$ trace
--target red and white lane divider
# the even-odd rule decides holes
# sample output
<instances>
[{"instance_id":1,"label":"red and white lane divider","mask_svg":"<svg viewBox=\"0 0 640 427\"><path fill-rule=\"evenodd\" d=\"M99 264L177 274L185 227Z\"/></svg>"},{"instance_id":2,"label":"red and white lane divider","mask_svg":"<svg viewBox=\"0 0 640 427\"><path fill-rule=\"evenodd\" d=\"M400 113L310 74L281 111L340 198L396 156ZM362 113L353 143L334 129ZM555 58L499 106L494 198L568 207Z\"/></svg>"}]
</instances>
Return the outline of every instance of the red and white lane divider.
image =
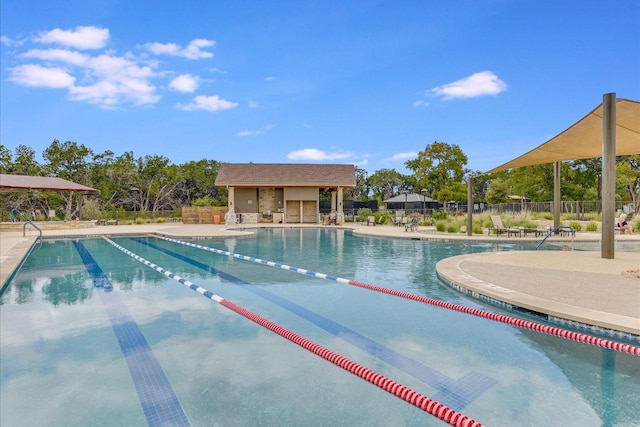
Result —
<instances>
[{"instance_id":1,"label":"red and white lane divider","mask_svg":"<svg viewBox=\"0 0 640 427\"><path fill-rule=\"evenodd\" d=\"M295 267L287 265L234 253L210 247L152 234L151 236L164 240L236 258L290 271L314 277L346 284L363 288L448 309L526 329L535 331L567 339L634 355L640 356L640 347L613 341L603 338L588 335L513 317L442 301L427 297L370 284Z\"/></svg>"},{"instance_id":2,"label":"red and white lane divider","mask_svg":"<svg viewBox=\"0 0 640 427\"><path fill-rule=\"evenodd\" d=\"M469 417L454 410L382 375L285 328L223 298L141 257L112 241L106 236L101 237L116 248L140 262L170 278L179 282L208 298L217 302L231 310L264 327L349 372L371 383L393 395L434 416L455 427L480 427L484 425Z\"/></svg>"}]
</instances>

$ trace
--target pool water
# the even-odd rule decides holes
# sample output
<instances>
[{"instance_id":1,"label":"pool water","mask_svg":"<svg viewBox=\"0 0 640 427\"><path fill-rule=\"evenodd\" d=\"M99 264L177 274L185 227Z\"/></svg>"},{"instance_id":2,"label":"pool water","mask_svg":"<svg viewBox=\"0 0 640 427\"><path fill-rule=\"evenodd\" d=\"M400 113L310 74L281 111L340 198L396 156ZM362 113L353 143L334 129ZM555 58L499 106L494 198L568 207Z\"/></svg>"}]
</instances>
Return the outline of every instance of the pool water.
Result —
<instances>
[{"instance_id":1,"label":"pool water","mask_svg":"<svg viewBox=\"0 0 640 427\"><path fill-rule=\"evenodd\" d=\"M206 426L440 426L442 421L317 356L134 259L101 238L48 241L35 248L3 294L0 309L0 426L110 426L179 425ZM266 266L151 237L113 237L114 242L141 257L298 334L487 425L550 426L640 425L640 361L638 357L550 336L352 286ZM480 251L531 249L531 245L459 242L438 242L360 237L338 229L259 229L254 237L187 240L202 245L472 307L498 311L452 291L437 279L434 265L445 257Z\"/></svg>"}]
</instances>

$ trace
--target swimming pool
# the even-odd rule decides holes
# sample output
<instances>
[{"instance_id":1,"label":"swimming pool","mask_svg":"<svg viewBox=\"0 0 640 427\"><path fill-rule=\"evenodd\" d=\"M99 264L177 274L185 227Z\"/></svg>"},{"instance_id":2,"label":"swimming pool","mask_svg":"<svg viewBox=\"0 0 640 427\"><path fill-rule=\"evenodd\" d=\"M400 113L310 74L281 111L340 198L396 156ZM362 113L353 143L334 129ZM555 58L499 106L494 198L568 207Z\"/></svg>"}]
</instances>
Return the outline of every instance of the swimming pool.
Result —
<instances>
[{"instance_id":1,"label":"swimming pool","mask_svg":"<svg viewBox=\"0 0 640 427\"><path fill-rule=\"evenodd\" d=\"M440 420L184 286L101 239L46 241L31 254L2 297L1 324L0 425L191 425L195 426L298 425L445 425ZM640 404L640 365L638 357L525 330L456 312L340 283L267 266L152 237L112 237L113 243L301 336L487 425L635 425ZM458 254L494 250L531 249L527 245L421 241L358 237L343 230L282 228L258 230L255 237L231 239L198 239L191 242L389 288L470 307L496 311L451 291L437 280L435 265L440 259Z\"/></svg>"}]
</instances>

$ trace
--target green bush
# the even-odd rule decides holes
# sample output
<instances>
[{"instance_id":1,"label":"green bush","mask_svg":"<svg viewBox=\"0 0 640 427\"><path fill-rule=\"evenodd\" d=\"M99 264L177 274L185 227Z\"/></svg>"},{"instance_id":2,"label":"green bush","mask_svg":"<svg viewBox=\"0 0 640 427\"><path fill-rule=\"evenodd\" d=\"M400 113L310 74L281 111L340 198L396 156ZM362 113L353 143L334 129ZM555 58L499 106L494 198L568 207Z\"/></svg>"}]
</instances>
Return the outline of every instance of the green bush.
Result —
<instances>
[{"instance_id":1,"label":"green bush","mask_svg":"<svg viewBox=\"0 0 640 427\"><path fill-rule=\"evenodd\" d=\"M588 222L586 226L586 231L590 232L594 232L598 231L598 226L597 222L591 221L592 222Z\"/></svg>"},{"instance_id":2,"label":"green bush","mask_svg":"<svg viewBox=\"0 0 640 427\"><path fill-rule=\"evenodd\" d=\"M447 226L447 221L445 220L437 220L435 224L436 230L440 232L444 232L446 230Z\"/></svg>"},{"instance_id":3,"label":"green bush","mask_svg":"<svg viewBox=\"0 0 640 427\"><path fill-rule=\"evenodd\" d=\"M456 233L460 232L460 224L459 224L455 222L448 223L446 228L448 233Z\"/></svg>"},{"instance_id":4,"label":"green bush","mask_svg":"<svg viewBox=\"0 0 640 427\"><path fill-rule=\"evenodd\" d=\"M102 213L98 205L98 203L93 200L86 200L82 207L82 213L83 219L96 220L101 219Z\"/></svg>"},{"instance_id":5,"label":"green bush","mask_svg":"<svg viewBox=\"0 0 640 427\"><path fill-rule=\"evenodd\" d=\"M582 227L581 223L576 221L571 221L569 224L569 226L575 230L576 232L581 231Z\"/></svg>"},{"instance_id":6,"label":"green bush","mask_svg":"<svg viewBox=\"0 0 640 427\"><path fill-rule=\"evenodd\" d=\"M392 217L390 213L388 212L378 212L373 215L376 217L376 223L380 224L382 225L387 224L392 221Z\"/></svg>"},{"instance_id":7,"label":"green bush","mask_svg":"<svg viewBox=\"0 0 640 427\"><path fill-rule=\"evenodd\" d=\"M357 212L357 221L360 222L366 222L368 218L368 216L372 216L372 210L368 208L359 208Z\"/></svg>"},{"instance_id":8,"label":"green bush","mask_svg":"<svg viewBox=\"0 0 640 427\"><path fill-rule=\"evenodd\" d=\"M436 221L441 220L445 220L448 218L448 214L446 210L442 210L440 211L435 211L432 216Z\"/></svg>"}]
</instances>

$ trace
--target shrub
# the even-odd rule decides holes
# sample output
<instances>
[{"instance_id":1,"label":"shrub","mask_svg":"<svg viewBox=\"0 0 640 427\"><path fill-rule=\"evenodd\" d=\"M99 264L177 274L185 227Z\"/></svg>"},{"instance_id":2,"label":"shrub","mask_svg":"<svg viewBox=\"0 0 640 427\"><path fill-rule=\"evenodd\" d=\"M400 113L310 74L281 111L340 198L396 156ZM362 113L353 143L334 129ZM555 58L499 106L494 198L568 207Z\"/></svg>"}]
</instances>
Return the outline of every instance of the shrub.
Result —
<instances>
[{"instance_id":1,"label":"shrub","mask_svg":"<svg viewBox=\"0 0 640 427\"><path fill-rule=\"evenodd\" d=\"M447 226L447 224L446 220L437 220L435 224L436 230L440 232L444 232Z\"/></svg>"},{"instance_id":2,"label":"shrub","mask_svg":"<svg viewBox=\"0 0 640 427\"><path fill-rule=\"evenodd\" d=\"M445 220L448 218L448 214L446 210L442 210L440 211L436 211L433 213L433 217L436 221L439 220Z\"/></svg>"},{"instance_id":3,"label":"shrub","mask_svg":"<svg viewBox=\"0 0 640 427\"><path fill-rule=\"evenodd\" d=\"M142 218L143 217L139 217L135 219L135 223L138 224L142 224L146 223L146 219Z\"/></svg>"},{"instance_id":4,"label":"shrub","mask_svg":"<svg viewBox=\"0 0 640 427\"><path fill-rule=\"evenodd\" d=\"M460 224L459 224L455 222L448 223L446 228L448 233L458 233L460 230Z\"/></svg>"},{"instance_id":5,"label":"shrub","mask_svg":"<svg viewBox=\"0 0 640 427\"><path fill-rule=\"evenodd\" d=\"M82 213L83 219L89 219L96 220L102 218L102 213L97 203L93 200L87 200L82 207Z\"/></svg>"},{"instance_id":6,"label":"shrub","mask_svg":"<svg viewBox=\"0 0 640 427\"><path fill-rule=\"evenodd\" d=\"M576 231L581 231L582 227L581 223L576 221L571 221L568 225Z\"/></svg>"},{"instance_id":7,"label":"shrub","mask_svg":"<svg viewBox=\"0 0 640 427\"><path fill-rule=\"evenodd\" d=\"M379 224L385 224L389 223L392 219L391 213L387 212L378 212L373 215L376 217L376 222Z\"/></svg>"},{"instance_id":8,"label":"shrub","mask_svg":"<svg viewBox=\"0 0 640 427\"><path fill-rule=\"evenodd\" d=\"M372 215L372 210L368 208L359 208L357 212L357 221L362 222L366 222L368 217Z\"/></svg>"},{"instance_id":9,"label":"shrub","mask_svg":"<svg viewBox=\"0 0 640 427\"><path fill-rule=\"evenodd\" d=\"M586 226L586 231L593 232L599 231L598 230L598 225L596 222L592 221L590 222L588 222Z\"/></svg>"}]
</instances>

